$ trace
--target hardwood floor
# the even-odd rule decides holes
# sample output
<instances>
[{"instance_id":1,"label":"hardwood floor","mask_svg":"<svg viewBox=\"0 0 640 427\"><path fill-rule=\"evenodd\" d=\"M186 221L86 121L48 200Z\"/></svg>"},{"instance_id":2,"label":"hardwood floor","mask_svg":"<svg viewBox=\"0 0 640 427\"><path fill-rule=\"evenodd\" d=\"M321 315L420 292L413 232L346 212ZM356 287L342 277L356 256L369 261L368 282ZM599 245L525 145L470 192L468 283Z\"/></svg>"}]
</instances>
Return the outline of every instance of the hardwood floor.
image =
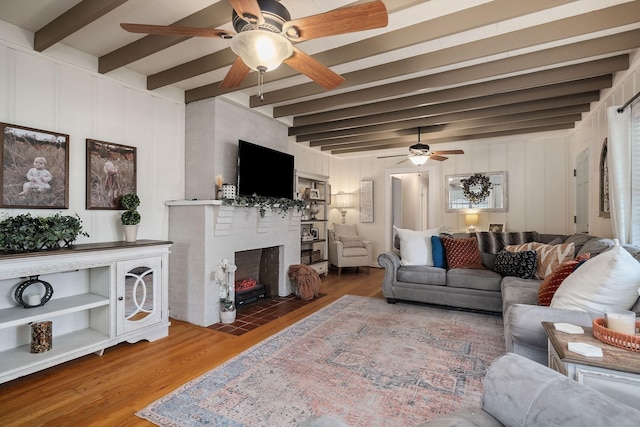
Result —
<instances>
[{"instance_id":1,"label":"hardwood floor","mask_svg":"<svg viewBox=\"0 0 640 427\"><path fill-rule=\"evenodd\" d=\"M241 336L235 336L173 320L168 337L151 343L144 341L133 344L123 343L106 350L103 356L89 355L43 371L0 385L0 426L148 426L152 424L135 416L135 412L190 380L197 377L235 355L347 294L382 298L381 284L384 270L372 267L369 274L364 271L344 270L341 276L331 273L322 279L321 292L328 295L316 301Z\"/></svg>"}]
</instances>

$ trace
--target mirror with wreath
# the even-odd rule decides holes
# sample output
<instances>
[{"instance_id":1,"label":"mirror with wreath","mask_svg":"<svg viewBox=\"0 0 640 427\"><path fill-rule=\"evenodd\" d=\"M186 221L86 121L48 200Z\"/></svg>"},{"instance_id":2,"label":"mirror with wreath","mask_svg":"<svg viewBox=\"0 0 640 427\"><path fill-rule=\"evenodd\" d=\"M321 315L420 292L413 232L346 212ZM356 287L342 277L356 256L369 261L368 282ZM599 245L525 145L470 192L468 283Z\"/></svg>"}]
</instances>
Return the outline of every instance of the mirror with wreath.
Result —
<instances>
[{"instance_id":1,"label":"mirror with wreath","mask_svg":"<svg viewBox=\"0 0 640 427\"><path fill-rule=\"evenodd\" d=\"M500 171L498 172L489 172L466 174L446 175L445 180L446 187L445 191L447 212L466 211L470 209L485 211L503 212L507 212L507 175L506 171Z\"/></svg>"}]
</instances>

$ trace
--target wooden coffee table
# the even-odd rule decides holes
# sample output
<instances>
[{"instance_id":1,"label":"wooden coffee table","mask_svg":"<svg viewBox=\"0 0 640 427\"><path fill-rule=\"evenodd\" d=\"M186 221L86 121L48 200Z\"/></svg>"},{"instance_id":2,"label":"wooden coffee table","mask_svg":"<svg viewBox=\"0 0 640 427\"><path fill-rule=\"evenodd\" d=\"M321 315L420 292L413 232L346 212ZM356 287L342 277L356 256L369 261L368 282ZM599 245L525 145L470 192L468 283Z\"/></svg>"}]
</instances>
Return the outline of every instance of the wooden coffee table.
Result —
<instances>
[{"instance_id":1,"label":"wooden coffee table","mask_svg":"<svg viewBox=\"0 0 640 427\"><path fill-rule=\"evenodd\" d=\"M606 344L596 339L592 334L592 328L583 326L584 334L573 334L557 331L553 322L541 322L548 336L548 367L568 377L597 390L636 409L640 409L640 353L630 351ZM582 342L596 346L602 349L604 357L586 357L568 350L569 342Z\"/></svg>"}]
</instances>

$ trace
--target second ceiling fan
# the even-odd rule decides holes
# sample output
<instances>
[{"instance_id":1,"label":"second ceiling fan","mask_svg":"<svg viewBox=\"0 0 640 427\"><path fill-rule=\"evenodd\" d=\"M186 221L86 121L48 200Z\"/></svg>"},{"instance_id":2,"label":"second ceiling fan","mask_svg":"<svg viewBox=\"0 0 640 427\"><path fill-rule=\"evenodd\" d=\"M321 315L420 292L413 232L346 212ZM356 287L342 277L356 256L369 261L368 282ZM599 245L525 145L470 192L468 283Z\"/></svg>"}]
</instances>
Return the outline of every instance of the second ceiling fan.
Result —
<instances>
[{"instance_id":1,"label":"second ceiling fan","mask_svg":"<svg viewBox=\"0 0 640 427\"><path fill-rule=\"evenodd\" d=\"M429 145L421 143L420 139L421 135L421 131L418 127L418 142L415 144L410 146L409 149L410 153L407 155L394 155L377 157L378 159L398 157L406 156L406 158L398 163L399 164L409 160L414 164L418 166L422 165L430 159L439 161L443 161L449 158L442 155L464 154L464 151L459 149L455 150L449 150L431 151Z\"/></svg>"},{"instance_id":2,"label":"second ceiling fan","mask_svg":"<svg viewBox=\"0 0 640 427\"><path fill-rule=\"evenodd\" d=\"M380 0L336 9L328 12L292 20L288 10L277 0L228 0L233 9L232 20L235 33L219 29L122 23L121 27L129 32L159 35L174 35L231 39L231 48L238 57L220 85L223 89L237 87L252 69L260 73L260 83L265 72L275 69L283 62L327 89L332 89L338 86L344 81L342 77L294 46L293 43L324 37L384 27L388 24L388 14L384 3Z\"/></svg>"}]
</instances>

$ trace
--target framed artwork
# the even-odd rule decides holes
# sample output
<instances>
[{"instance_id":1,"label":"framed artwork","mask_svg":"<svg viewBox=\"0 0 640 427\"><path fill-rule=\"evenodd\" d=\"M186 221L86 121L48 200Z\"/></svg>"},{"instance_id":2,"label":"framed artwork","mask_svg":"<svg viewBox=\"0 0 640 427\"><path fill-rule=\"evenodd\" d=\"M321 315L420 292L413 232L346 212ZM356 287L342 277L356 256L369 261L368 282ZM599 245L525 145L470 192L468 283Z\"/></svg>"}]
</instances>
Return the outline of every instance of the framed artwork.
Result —
<instances>
[{"instance_id":1,"label":"framed artwork","mask_svg":"<svg viewBox=\"0 0 640 427\"><path fill-rule=\"evenodd\" d=\"M314 199L316 200L321 199L319 189L310 189L309 192L309 197L310 199Z\"/></svg>"},{"instance_id":2,"label":"framed artwork","mask_svg":"<svg viewBox=\"0 0 640 427\"><path fill-rule=\"evenodd\" d=\"M373 180L362 180L360 183L360 190L359 194L360 200L360 223L370 223L374 222L373 189Z\"/></svg>"},{"instance_id":3,"label":"framed artwork","mask_svg":"<svg viewBox=\"0 0 640 427\"><path fill-rule=\"evenodd\" d=\"M136 193L137 185L137 159L136 147L133 147L90 139L86 139L86 209L92 209L115 210L122 209L119 201L123 194Z\"/></svg>"},{"instance_id":4,"label":"framed artwork","mask_svg":"<svg viewBox=\"0 0 640 427\"><path fill-rule=\"evenodd\" d=\"M2 139L2 145L0 149L0 162L2 166L2 173L0 177L0 186L2 190L1 208L30 208L67 209L69 193L69 153L68 149L69 135L56 132L30 128L4 123L0 123Z\"/></svg>"},{"instance_id":5,"label":"framed artwork","mask_svg":"<svg viewBox=\"0 0 640 427\"><path fill-rule=\"evenodd\" d=\"M490 223L489 226L488 231L493 232L497 232L501 233L505 231L506 231L505 223Z\"/></svg>"},{"instance_id":6,"label":"framed artwork","mask_svg":"<svg viewBox=\"0 0 640 427\"><path fill-rule=\"evenodd\" d=\"M608 162L607 158L608 150L608 139L605 137L603 144L600 157L599 174L599 216L605 218L610 218L610 204Z\"/></svg>"},{"instance_id":7,"label":"framed artwork","mask_svg":"<svg viewBox=\"0 0 640 427\"><path fill-rule=\"evenodd\" d=\"M314 240L320 239L319 238L319 228L315 227L311 227L309 231L311 236L312 236Z\"/></svg>"}]
</instances>

